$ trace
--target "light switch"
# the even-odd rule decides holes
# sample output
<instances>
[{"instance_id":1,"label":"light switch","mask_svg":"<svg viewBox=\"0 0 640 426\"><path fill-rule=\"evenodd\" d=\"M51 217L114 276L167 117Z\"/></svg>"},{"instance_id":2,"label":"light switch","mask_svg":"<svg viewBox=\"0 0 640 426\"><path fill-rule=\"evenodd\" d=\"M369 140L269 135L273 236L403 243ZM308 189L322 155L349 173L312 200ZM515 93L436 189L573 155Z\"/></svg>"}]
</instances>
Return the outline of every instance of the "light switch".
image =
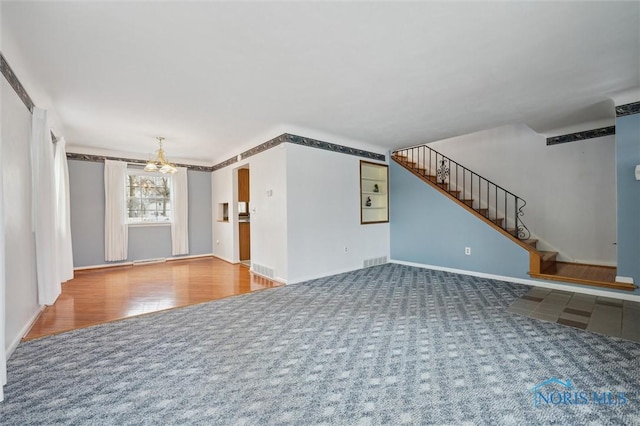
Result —
<instances>
[{"instance_id":1,"label":"light switch","mask_svg":"<svg viewBox=\"0 0 640 426\"><path fill-rule=\"evenodd\" d=\"M635 170L635 178L636 180L640 180L640 165L636 165Z\"/></svg>"}]
</instances>

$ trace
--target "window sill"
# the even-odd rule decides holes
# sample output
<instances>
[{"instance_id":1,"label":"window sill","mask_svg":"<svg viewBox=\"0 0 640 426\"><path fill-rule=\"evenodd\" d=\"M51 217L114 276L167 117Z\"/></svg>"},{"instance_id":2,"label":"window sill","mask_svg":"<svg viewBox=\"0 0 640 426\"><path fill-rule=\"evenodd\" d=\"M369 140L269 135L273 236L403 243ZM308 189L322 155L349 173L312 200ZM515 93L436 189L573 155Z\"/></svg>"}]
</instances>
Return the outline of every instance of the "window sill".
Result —
<instances>
[{"instance_id":1,"label":"window sill","mask_svg":"<svg viewBox=\"0 0 640 426\"><path fill-rule=\"evenodd\" d=\"M145 222L141 223L128 223L127 225L130 227L140 227L161 226L170 226L172 222Z\"/></svg>"}]
</instances>

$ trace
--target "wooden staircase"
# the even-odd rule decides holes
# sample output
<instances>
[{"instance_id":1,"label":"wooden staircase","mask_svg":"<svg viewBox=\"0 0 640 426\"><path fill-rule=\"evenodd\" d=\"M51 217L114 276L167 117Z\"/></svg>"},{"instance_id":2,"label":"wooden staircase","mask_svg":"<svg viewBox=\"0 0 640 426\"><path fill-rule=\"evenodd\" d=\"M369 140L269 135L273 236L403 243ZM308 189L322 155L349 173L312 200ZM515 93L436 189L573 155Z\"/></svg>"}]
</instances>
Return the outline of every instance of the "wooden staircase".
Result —
<instances>
[{"instance_id":1,"label":"wooden staircase","mask_svg":"<svg viewBox=\"0 0 640 426\"><path fill-rule=\"evenodd\" d=\"M632 291L637 287L632 284L615 282L615 268L586 265L571 264L564 262L557 262L557 252L539 250L537 247L538 239L518 239L518 230L504 227L504 218L499 216L491 217L488 208L481 208L474 198L464 198L465 194L457 188L452 188L450 183L445 183L439 180L438 176L431 173L425 167L420 167L406 155L393 153L391 157L394 161L434 188L452 199L462 207L471 212L486 223L529 252L530 263L529 275L533 278L549 280ZM598 273L595 279L593 273L576 272L596 269L605 270ZM606 268L614 270L613 275L606 272Z\"/></svg>"}]
</instances>

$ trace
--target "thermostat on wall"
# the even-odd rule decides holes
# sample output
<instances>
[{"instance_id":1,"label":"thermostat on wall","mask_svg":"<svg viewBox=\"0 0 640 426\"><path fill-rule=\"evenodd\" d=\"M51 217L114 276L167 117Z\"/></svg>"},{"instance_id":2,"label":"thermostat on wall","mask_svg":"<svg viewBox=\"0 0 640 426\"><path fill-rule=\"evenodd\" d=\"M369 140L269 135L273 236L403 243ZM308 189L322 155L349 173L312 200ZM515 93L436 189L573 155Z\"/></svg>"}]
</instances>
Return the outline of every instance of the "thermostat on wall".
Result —
<instances>
[{"instance_id":1,"label":"thermostat on wall","mask_svg":"<svg viewBox=\"0 0 640 426\"><path fill-rule=\"evenodd\" d=\"M640 165L636 165L635 170L635 178L636 180L640 180Z\"/></svg>"}]
</instances>

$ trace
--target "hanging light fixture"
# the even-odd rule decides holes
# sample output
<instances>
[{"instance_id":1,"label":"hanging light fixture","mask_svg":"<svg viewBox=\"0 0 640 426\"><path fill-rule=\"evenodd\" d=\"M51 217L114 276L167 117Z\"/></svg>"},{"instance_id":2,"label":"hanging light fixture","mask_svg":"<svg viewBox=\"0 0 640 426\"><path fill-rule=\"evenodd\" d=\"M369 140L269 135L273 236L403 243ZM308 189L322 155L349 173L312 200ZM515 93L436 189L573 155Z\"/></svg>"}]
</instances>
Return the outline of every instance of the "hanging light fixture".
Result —
<instances>
[{"instance_id":1,"label":"hanging light fixture","mask_svg":"<svg viewBox=\"0 0 640 426\"><path fill-rule=\"evenodd\" d=\"M145 171L152 172L168 173L172 174L176 172L177 170L176 166L168 161L165 156L163 148L163 143L164 137L157 137L159 144L159 148L156 154L156 158L148 161L144 169Z\"/></svg>"}]
</instances>

